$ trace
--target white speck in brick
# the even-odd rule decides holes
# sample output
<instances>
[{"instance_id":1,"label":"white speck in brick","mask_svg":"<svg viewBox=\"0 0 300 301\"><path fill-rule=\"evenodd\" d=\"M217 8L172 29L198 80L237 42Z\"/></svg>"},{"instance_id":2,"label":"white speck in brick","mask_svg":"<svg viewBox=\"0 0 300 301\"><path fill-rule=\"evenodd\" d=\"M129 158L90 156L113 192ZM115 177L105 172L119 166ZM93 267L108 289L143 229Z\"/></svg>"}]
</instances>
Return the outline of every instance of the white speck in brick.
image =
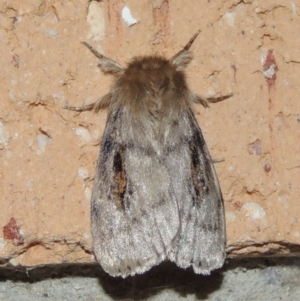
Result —
<instances>
[{"instance_id":1,"label":"white speck in brick","mask_svg":"<svg viewBox=\"0 0 300 301\"><path fill-rule=\"evenodd\" d=\"M21 22L22 21L22 17L23 16L19 15L17 16L16 17L16 22Z\"/></svg>"},{"instance_id":2,"label":"white speck in brick","mask_svg":"<svg viewBox=\"0 0 300 301\"><path fill-rule=\"evenodd\" d=\"M91 237L90 233L84 233L83 236L85 240L91 239Z\"/></svg>"},{"instance_id":3,"label":"white speck in brick","mask_svg":"<svg viewBox=\"0 0 300 301\"><path fill-rule=\"evenodd\" d=\"M75 130L76 135L81 137L84 140L88 142L88 141L92 141L90 140L92 139L90 134L88 130L82 127L77 127Z\"/></svg>"},{"instance_id":4,"label":"white speck in brick","mask_svg":"<svg viewBox=\"0 0 300 301\"><path fill-rule=\"evenodd\" d=\"M264 52L266 53L262 53L261 58L261 63L264 67L262 71L266 79L272 79L276 73L277 69L277 67L275 63L267 62L268 58L269 52ZM268 69L265 69L266 68Z\"/></svg>"},{"instance_id":5,"label":"white speck in brick","mask_svg":"<svg viewBox=\"0 0 300 301\"><path fill-rule=\"evenodd\" d=\"M227 168L227 170L231 172L235 170L235 167L231 165L230 164Z\"/></svg>"},{"instance_id":6,"label":"white speck in brick","mask_svg":"<svg viewBox=\"0 0 300 301\"><path fill-rule=\"evenodd\" d=\"M283 206L285 209L289 210L290 206L288 205L290 205L289 200L290 199L288 194L283 193L279 193L278 200L278 201L282 207Z\"/></svg>"},{"instance_id":7,"label":"white speck in brick","mask_svg":"<svg viewBox=\"0 0 300 301\"><path fill-rule=\"evenodd\" d=\"M4 239L0 238L0 249L3 249L7 244L7 243Z\"/></svg>"},{"instance_id":8,"label":"white speck in brick","mask_svg":"<svg viewBox=\"0 0 300 301\"><path fill-rule=\"evenodd\" d=\"M0 122L0 143L6 143L7 141L6 132L3 124Z\"/></svg>"},{"instance_id":9,"label":"white speck in brick","mask_svg":"<svg viewBox=\"0 0 300 301\"><path fill-rule=\"evenodd\" d=\"M286 194L279 194L278 199L279 202L287 202L289 200L289 196Z\"/></svg>"},{"instance_id":10,"label":"white speck in brick","mask_svg":"<svg viewBox=\"0 0 300 301\"><path fill-rule=\"evenodd\" d=\"M96 129L96 130L93 131L91 135L92 139L95 140L100 140L103 133L103 131L100 131Z\"/></svg>"},{"instance_id":11,"label":"white speck in brick","mask_svg":"<svg viewBox=\"0 0 300 301\"><path fill-rule=\"evenodd\" d=\"M90 176L89 175L87 170L83 168L79 168L78 170L78 174L81 178L86 179Z\"/></svg>"},{"instance_id":12,"label":"white speck in brick","mask_svg":"<svg viewBox=\"0 0 300 301\"><path fill-rule=\"evenodd\" d=\"M50 139L47 135L43 134L38 134L36 139L37 141L38 146L39 150L43 151L44 150L46 145L49 143Z\"/></svg>"},{"instance_id":13,"label":"white speck in brick","mask_svg":"<svg viewBox=\"0 0 300 301\"><path fill-rule=\"evenodd\" d=\"M55 30L47 30L46 32L48 36L53 37L54 37L58 36L58 32Z\"/></svg>"},{"instance_id":14,"label":"white speck in brick","mask_svg":"<svg viewBox=\"0 0 300 301\"><path fill-rule=\"evenodd\" d=\"M297 5L293 2L291 2L292 9L293 13L293 15L297 15Z\"/></svg>"},{"instance_id":15,"label":"white speck in brick","mask_svg":"<svg viewBox=\"0 0 300 301\"><path fill-rule=\"evenodd\" d=\"M57 99L61 99L63 97L63 93L64 92L61 91L57 92L51 95L53 96L53 97Z\"/></svg>"},{"instance_id":16,"label":"white speck in brick","mask_svg":"<svg viewBox=\"0 0 300 301\"><path fill-rule=\"evenodd\" d=\"M257 203L253 202L248 202L242 206L242 210L246 212L246 216L252 218L253 220L262 219L266 214L265 210Z\"/></svg>"},{"instance_id":17,"label":"white speck in brick","mask_svg":"<svg viewBox=\"0 0 300 301\"><path fill-rule=\"evenodd\" d=\"M8 158L8 159L13 157L13 152L12 152L9 150L7 150L5 156L6 154L6 158Z\"/></svg>"},{"instance_id":18,"label":"white speck in brick","mask_svg":"<svg viewBox=\"0 0 300 301\"><path fill-rule=\"evenodd\" d=\"M226 13L225 13L224 17L228 25L232 27L235 25L235 16L236 14L232 12L228 12Z\"/></svg>"},{"instance_id":19,"label":"white speck in brick","mask_svg":"<svg viewBox=\"0 0 300 301\"><path fill-rule=\"evenodd\" d=\"M228 222L235 222L236 218L236 214L234 212L230 211L226 211L225 214L227 223Z\"/></svg>"},{"instance_id":20,"label":"white speck in brick","mask_svg":"<svg viewBox=\"0 0 300 301\"><path fill-rule=\"evenodd\" d=\"M263 73L266 78L272 79L274 75L276 72L276 66L275 64L271 64L267 70L263 70Z\"/></svg>"},{"instance_id":21,"label":"white speck in brick","mask_svg":"<svg viewBox=\"0 0 300 301\"><path fill-rule=\"evenodd\" d=\"M92 192L91 188L90 187L86 187L84 191L85 196L87 200L91 200Z\"/></svg>"},{"instance_id":22,"label":"white speck in brick","mask_svg":"<svg viewBox=\"0 0 300 301\"><path fill-rule=\"evenodd\" d=\"M262 153L262 148L261 143L259 139L258 139L252 143L249 144L247 148L249 153L250 154L261 155Z\"/></svg>"},{"instance_id":23,"label":"white speck in brick","mask_svg":"<svg viewBox=\"0 0 300 301\"><path fill-rule=\"evenodd\" d=\"M127 6L125 6L122 11L122 17L125 22L130 26L131 26L137 23L137 20L132 17L130 10Z\"/></svg>"},{"instance_id":24,"label":"white speck in brick","mask_svg":"<svg viewBox=\"0 0 300 301\"><path fill-rule=\"evenodd\" d=\"M88 39L92 39L91 38L95 41L99 41L103 39L105 34L105 18L103 10L100 3L97 1L91 1L89 4L88 12L87 17L87 21L90 26L90 31L87 37Z\"/></svg>"},{"instance_id":25,"label":"white speck in brick","mask_svg":"<svg viewBox=\"0 0 300 301\"><path fill-rule=\"evenodd\" d=\"M25 255L21 254L20 256L13 258L12 257L9 261L9 265L10 264L13 266L18 266L20 262L20 259Z\"/></svg>"},{"instance_id":26,"label":"white speck in brick","mask_svg":"<svg viewBox=\"0 0 300 301\"><path fill-rule=\"evenodd\" d=\"M34 185L32 180L28 180L30 181L27 181L26 186L28 190L29 191L33 191L33 189Z\"/></svg>"}]
</instances>

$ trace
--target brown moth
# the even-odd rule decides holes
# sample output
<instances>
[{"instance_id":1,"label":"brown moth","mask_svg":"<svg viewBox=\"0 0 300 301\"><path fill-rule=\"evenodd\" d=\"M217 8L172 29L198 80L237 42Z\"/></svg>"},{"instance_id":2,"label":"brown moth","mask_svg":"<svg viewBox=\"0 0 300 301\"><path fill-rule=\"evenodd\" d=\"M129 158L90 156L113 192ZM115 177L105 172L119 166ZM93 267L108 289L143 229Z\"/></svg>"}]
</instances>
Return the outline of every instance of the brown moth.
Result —
<instances>
[{"instance_id":1,"label":"brown moth","mask_svg":"<svg viewBox=\"0 0 300 301\"><path fill-rule=\"evenodd\" d=\"M115 61L103 55L86 43L82 42L99 60L99 66L103 72L112 74L115 78L110 92L101 97L94 103L80 108L67 106L67 109L78 111L108 109L108 115L95 174L91 208L91 220L94 254L105 271L111 275L125 277L146 271L168 258L182 268L192 267L196 273L207 274L223 265L226 256L225 249L226 242L223 200L218 180L213 163L200 129L191 108L195 102L207 107L209 102L216 102L232 96L232 94L216 98L204 98L191 92L187 85L184 69L192 61L192 54L189 49L200 31L198 31L191 39L185 47L169 60L157 55L137 57L133 58L125 68Z\"/></svg>"}]
</instances>

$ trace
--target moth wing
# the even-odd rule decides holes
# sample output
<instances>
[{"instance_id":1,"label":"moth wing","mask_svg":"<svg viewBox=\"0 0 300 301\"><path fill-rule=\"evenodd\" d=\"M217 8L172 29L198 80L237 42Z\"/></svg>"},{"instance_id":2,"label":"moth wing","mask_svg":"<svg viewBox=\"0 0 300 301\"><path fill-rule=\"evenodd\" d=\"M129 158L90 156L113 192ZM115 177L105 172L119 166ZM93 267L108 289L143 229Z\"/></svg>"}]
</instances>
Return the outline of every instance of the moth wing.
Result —
<instances>
[{"instance_id":1,"label":"moth wing","mask_svg":"<svg viewBox=\"0 0 300 301\"><path fill-rule=\"evenodd\" d=\"M92 208L91 212L94 252L103 269L111 275L124 277L138 273L143 273L166 258L170 250L173 238L177 236L180 223L177 203L172 191L171 179L166 167L162 165L158 157L153 157L148 147L143 145L132 133L127 117L122 116L124 112L120 109L109 116L101 144L101 148L96 171L92 200Z\"/></svg>"},{"instance_id":2,"label":"moth wing","mask_svg":"<svg viewBox=\"0 0 300 301\"><path fill-rule=\"evenodd\" d=\"M166 162L169 173L172 177L172 185L177 199L180 215L180 229L178 234L174 241L173 247L169 255L170 260L175 262L179 267L186 268L193 265L194 272L202 274L210 274L211 270L221 267L225 259L225 246L226 242L225 231L225 221L222 195L217 177L212 160L198 124L192 111L188 110L179 120L178 125L170 129L170 137L178 143L166 157Z\"/></svg>"}]
</instances>

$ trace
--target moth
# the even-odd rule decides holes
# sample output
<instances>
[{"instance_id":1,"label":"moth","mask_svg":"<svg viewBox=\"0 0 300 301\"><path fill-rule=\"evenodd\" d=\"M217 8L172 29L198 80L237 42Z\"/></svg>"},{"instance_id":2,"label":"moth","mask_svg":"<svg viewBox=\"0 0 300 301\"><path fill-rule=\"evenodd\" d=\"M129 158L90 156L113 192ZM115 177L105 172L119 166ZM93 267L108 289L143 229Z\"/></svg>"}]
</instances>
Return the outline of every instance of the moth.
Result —
<instances>
[{"instance_id":1,"label":"moth","mask_svg":"<svg viewBox=\"0 0 300 301\"><path fill-rule=\"evenodd\" d=\"M67 109L77 111L108 109L108 116L96 168L91 204L91 223L94 253L102 268L112 276L120 276L124 278L128 276L143 273L166 259L174 262L181 268L193 267L195 273L207 274L223 265L226 256L225 252L226 238L223 199L213 162L191 107L193 103L200 103L206 108L210 102L220 101L231 96L231 93L222 97L206 98L192 93L187 84L184 70L192 59L190 47L200 32L199 30L181 51L169 59L157 55L134 57L125 69L117 62L101 54L86 42L82 42L99 60L99 66L102 71L113 75L115 79L110 91L92 104L81 107L66 106Z\"/></svg>"}]
</instances>

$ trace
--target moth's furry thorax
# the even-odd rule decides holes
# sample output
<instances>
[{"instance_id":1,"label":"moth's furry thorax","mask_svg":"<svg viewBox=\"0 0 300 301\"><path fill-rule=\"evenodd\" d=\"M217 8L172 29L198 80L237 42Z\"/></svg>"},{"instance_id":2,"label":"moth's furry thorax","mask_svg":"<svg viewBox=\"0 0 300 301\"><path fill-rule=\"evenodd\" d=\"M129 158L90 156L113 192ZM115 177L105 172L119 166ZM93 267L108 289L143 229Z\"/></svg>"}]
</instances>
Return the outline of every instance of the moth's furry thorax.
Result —
<instances>
[{"instance_id":1,"label":"moth's furry thorax","mask_svg":"<svg viewBox=\"0 0 300 301\"><path fill-rule=\"evenodd\" d=\"M190 93L188 89L184 72L182 70L178 70L178 66L174 65L171 61L157 55L155 56L146 56L133 58L124 71L114 84L113 90L117 92L115 96L120 105L128 106L134 114L149 114L154 117L160 119L168 115L167 111L172 112L177 115L181 110L189 105Z\"/></svg>"}]
</instances>

